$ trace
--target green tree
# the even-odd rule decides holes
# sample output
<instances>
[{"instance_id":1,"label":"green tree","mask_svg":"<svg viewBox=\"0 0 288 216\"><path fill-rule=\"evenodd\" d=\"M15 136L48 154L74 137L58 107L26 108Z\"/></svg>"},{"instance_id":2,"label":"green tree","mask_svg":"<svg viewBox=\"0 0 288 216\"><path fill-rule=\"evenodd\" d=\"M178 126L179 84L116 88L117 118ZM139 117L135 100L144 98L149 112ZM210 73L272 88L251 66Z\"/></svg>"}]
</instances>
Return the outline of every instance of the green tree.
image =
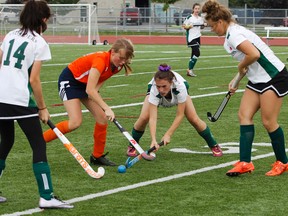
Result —
<instances>
[{"instance_id":1,"label":"green tree","mask_svg":"<svg viewBox=\"0 0 288 216\"><path fill-rule=\"evenodd\" d=\"M172 4L176 3L177 1L181 1L179 0L151 0L151 2L156 3L164 3L163 11L166 11L166 13L169 8L169 5Z\"/></svg>"},{"instance_id":2,"label":"green tree","mask_svg":"<svg viewBox=\"0 0 288 216\"><path fill-rule=\"evenodd\" d=\"M156 3L164 3L163 10L164 11L166 12L166 33L168 30L168 12L169 6L170 4L174 4L176 2L181 0L151 0L151 2Z\"/></svg>"}]
</instances>

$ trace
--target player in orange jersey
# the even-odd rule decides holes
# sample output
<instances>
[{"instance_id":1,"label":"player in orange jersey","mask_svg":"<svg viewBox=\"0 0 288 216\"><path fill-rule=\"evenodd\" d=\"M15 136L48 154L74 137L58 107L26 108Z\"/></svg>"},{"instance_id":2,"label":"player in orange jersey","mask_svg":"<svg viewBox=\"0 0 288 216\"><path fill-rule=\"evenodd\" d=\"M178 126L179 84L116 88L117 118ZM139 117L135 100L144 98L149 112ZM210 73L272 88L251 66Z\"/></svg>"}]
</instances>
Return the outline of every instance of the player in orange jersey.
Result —
<instances>
[{"instance_id":1,"label":"player in orange jersey","mask_svg":"<svg viewBox=\"0 0 288 216\"><path fill-rule=\"evenodd\" d=\"M100 94L99 91L101 87L107 79L121 71L124 66L127 75L132 71L128 65L134 56L134 47L130 40L122 38L115 41L110 50L105 52L97 52L85 55L77 59L68 65L62 72L59 77L58 84L59 95L63 102L66 110L68 114L69 120L63 121L57 124L56 127L64 134L72 131L76 129L81 125L82 121L81 103L91 112L96 122L94 128L94 146L92 155L90 157L91 164L100 165L115 166L116 164L105 157L108 154L103 154L106 142L108 120L112 121L115 117L114 113L110 107L105 103ZM53 131L50 129L43 133L46 142L49 142L57 138Z\"/></svg>"}]
</instances>

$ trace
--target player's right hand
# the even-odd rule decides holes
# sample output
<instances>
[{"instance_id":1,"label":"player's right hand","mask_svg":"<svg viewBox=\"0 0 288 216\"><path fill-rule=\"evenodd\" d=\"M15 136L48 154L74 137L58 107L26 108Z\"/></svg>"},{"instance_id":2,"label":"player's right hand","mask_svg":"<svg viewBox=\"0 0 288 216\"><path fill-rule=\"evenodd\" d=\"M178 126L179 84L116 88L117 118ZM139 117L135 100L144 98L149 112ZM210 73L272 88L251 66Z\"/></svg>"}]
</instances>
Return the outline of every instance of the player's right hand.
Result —
<instances>
[{"instance_id":1,"label":"player's right hand","mask_svg":"<svg viewBox=\"0 0 288 216\"><path fill-rule=\"evenodd\" d=\"M104 111L106 116L108 119L108 120L112 122L114 120L115 116L115 115L111 108L109 108Z\"/></svg>"},{"instance_id":2,"label":"player's right hand","mask_svg":"<svg viewBox=\"0 0 288 216\"><path fill-rule=\"evenodd\" d=\"M47 123L50 118L50 114L48 110L46 109L48 108L41 110L38 111L39 118L44 124L48 124Z\"/></svg>"},{"instance_id":3,"label":"player's right hand","mask_svg":"<svg viewBox=\"0 0 288 216\"><path fill-rule=\"evenodd\" d=\"M154 152L158 151L158 150L160 147L157 142L158 141L151 141L151 143L150 148L151 148L155 147L156 149L155 148Z\"/></svg>"}]
</instances>

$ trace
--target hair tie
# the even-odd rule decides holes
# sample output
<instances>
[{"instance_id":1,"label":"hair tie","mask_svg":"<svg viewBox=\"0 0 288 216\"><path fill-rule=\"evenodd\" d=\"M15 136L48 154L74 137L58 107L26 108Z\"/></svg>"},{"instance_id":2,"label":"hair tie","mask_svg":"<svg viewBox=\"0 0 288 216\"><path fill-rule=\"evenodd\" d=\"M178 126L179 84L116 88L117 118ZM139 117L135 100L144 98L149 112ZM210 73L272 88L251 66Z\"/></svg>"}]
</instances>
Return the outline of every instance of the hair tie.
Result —
<instances>
[{"instance_id":1,"label":"hair tie","mask_svg":"<svg viewBox=\"0 0 288 216\"><path fill-rule=\"evenodd\" d=\"M169 65L165 66L161 65L158 67L159 71L165 72L170 71L171 67Z\"/></svg>"}]
</instances>

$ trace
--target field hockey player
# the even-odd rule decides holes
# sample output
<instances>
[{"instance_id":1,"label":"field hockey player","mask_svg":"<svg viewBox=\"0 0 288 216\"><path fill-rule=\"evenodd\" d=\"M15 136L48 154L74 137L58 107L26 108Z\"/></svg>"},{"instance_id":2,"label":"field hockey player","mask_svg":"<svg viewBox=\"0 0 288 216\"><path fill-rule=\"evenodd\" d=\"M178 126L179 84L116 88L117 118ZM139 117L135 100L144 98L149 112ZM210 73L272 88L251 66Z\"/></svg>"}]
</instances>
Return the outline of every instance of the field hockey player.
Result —
<instances>
[{"instance_id":1,"label":"field hockey player","mask_svg":"<svg viewBox=\"0 0 288 216\"><path fill-rule=\"evenodd\" d=\"M242 74L246 74L248 81L246 88L242 97L238 114L240 126L240 160L225 174L228 176L236 176L254 171L254 165L251 160L251 155L252 145L254 138L255 131L253 119L257 111L261 110L261 115L262 123L269 135L276 160L272 165L272 169L266 173L266 176L278 176L285 172L288 168L287 157L285 149L285 140L283 131L278 122L278 118L281 109L284 96L288 94L288 73L284 63L275 55L268 45L263 42L261 38L251 31L242 26L238 25L232 17L230 10L226 7L214 0L209 0L203 5L202 10L206 14L205 18L211 29L214 32L219 36L225 36L224 47L226 51L238 61L238 71ZM229 90L233 95L238 87L234 88L233 84L236 77L229 83Z\"/></svg>"},{"instance_id":2,"label":"field hockey player","mask_svg":"<svg viewBox=\"0 0 288 216\"><path fill-rule=\"evenodd\" d=\"M43 138L40 120L46 124L50 117L43 96L40 75L42 62L51 59L51 53L48 45L41 35L47 28L47 23L51 15L50 9L46 1L37 1L32 0L27 1L20 15L20 28L11 31L5 36L0 49L0 60L1 64L0 71L0 135L1 139L0 146L0 178L6 166L6 160L15 142L15 119L28 140L33 153L32 164L33 170L36 180L40 197L39 203L39 207L44 209L53 208L73 208L74 206L60 200L53 194L53 189L50 169L47 158L46 151L46 144ZM0 197L0 202L5 202L6 198ZM25 190L23 184L15 187L20 187ZM10 200L16 201L17 206L17 197ZM15 179L20 177L16 174ZM21 176L20 178L25 178L25 176Z\"/></svg>"},{"instance_id":3,"label":"field hockey player","mask_svg":"<svg viewBox=\"0 0 288 216\"><path fill-rule=\"evenodd\" d=\"M96 165L116 166L116 164L108 159L104 153L104 151L106 144L108 121L113 121L115 117L113 110L108 106L101 96L99 91L107 79L121 71L124 67L126 74L131 73L131 69L128 64L130 64L131 60L134 56L134 47L130 40L124 38L120 38L114 42L110 50L105 52L101 51L88 54L78 58L68 65L62 72L59 77L58 84L59 95L68 114L69 119L56 124L56 127L64 134L68 133L78 128L82 122L82 117L81 102L91 113L95 120L94 131L93 135L94 139L93 151L90 157L90 163ZM49 142L57 138L57 137L51 128L44 132L44 138L46 142Z\"/></svg>"},{"instance_id":4,"label":"field hockey player","mask_svg":"<svg viewBox=\"0 0 288 216\"><path fill-rule=\"evenodd\" d=\"M189 86L185 79L179 74L171 70L170 66L166 64L161 64L158 68L158 70L148 85L148 89L140 115L133 128L132 133L133 138L138 142L143 135L147 124L149 124L151 139L151 147L155 146L158 151L159 146L156 140L156 128L158 107L160 106L168 108L177 105L177 113L173 122L164 135L161 140L166 146L170 141L171 137L179 126L185 116L189 122L206 142L210 148L213 154L213 156L218 157L222 156L222 151L219 145L218 145L209 128L204 121L200 119L196 112L194 105L188 93ZM136 156L137 154L134 148L128 145L127 156Z\"/></svg>"}]
</instances>

